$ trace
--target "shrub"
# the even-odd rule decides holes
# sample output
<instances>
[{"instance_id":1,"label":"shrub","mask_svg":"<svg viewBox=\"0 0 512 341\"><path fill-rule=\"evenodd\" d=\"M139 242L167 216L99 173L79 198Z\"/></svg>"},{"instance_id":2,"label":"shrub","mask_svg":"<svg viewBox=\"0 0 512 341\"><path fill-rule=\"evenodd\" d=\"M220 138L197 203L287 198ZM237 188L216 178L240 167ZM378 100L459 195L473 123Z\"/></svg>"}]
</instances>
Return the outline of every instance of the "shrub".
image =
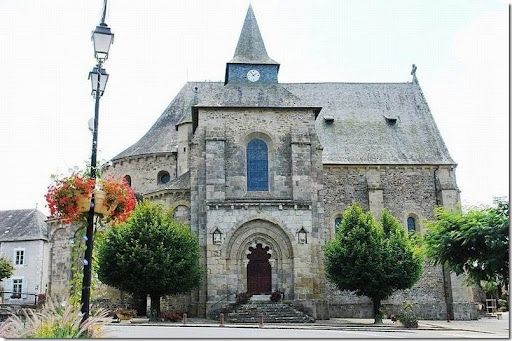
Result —
<instances>
[{"instance_id":1,"label":"shrub","mask_svg":"<svg viewBox=\"0 0 512 341\"><path fill-rule=\"evenodd\" d=\"M498 299L499 312L500 311L508 311L508 301L504 299Z\"/></svg>"},{"instance_id":2,"label":"shrub","mask_svg":"<svg viewBox=\"0 0 512 341\"><path fill-rule=\"evenodd\" d=\"M403 306L402 312L397 315L397 319L403 324L405 328L418 328L418 321L417 317L412 308L412 305L409 303L404 303Z\"/></svg>"},{"instance_id":3,"label":"shrub","mask_svg":"<svg viewBox=\"0 0 512 341\"><path fill-rule=\"evenodd\" d=\"M23 318L12 314L0 327L0 337L11 338L81 338L102 337L102 328L104 324L101 320L107 316L106 311L100 310L93 312L87 321L81 325L82 315L78 306L69 305L62 307L49 300L43 307L41 311L37 311L30 309L22 309Z\"/></svg>"},{"instance_id":4,"label":"shrub","mask_svg":"<svg viewBox=\"0 0 512 341\"><path fill-rule=\"evenodd\" d=\"M251 295L246 292L242 292L244 293L238 293L236 296L236 302L239 304L244 304L248 303L249 299L250 299Z\"/></svg>"},{"instance_id":5,"label":"shrub","mask_svg":"<svg viewBox=\"0 0 512 341\"><path fill-rule=\"evenodd\" d=\"M118 319L123 320L128 320L135 317L137 314L136 310L132 309L118 308L114 310L114 315L117 316Z\"/></svg>"},{"instance_id":6,"label":"shrub","mask_svg":"<svg viewBox=\"0 0 512 341\"><path fill-rule=\"evenodd\" d=\"M175 311L162 311L160 315L161 318L166 321L175 322L181 321L183 319L183 315L181 312Z\"/></svg>"},{"instance_id":7,"label":"shrub","mask_svg":"<svg viewBox=\"0 0 512 341\"><path fill-rule=\"evenodd\" d=\"M270 299L271 299L272 302L278 302L280 301L282 297L282 293L279 291L274 291L271 295Z\"/></svg>"}]
</instances>

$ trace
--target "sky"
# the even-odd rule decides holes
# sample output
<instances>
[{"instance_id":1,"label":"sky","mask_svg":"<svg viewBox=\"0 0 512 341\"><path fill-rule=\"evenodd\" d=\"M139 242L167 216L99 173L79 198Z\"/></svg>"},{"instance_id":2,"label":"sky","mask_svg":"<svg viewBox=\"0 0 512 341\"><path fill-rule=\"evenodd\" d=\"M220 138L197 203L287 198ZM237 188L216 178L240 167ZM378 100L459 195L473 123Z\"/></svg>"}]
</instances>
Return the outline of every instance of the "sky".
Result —
<instances>
[{"instance_id":1,"label":"sky","mask_svg":"<svg viewBox=\"0 0 512 341\"><path fill-rule=\"evenodd\" d=\"M108 160L134 143L148 130L186 81L224 80L225 63L232 58L249 3L253 6L269 56L281 64L279 82L409 82L412 63L418 66L416 74L435 120L451 155L457 164L456 173L463 206L491 205L494 196L509 196L509 132L508 3L503 0L399 0L307 0L184 0L109 0L106 21L115 36L105 68L110 76L105 93L101 99L98 142L99 160ZM0 153L2 157L0 171L0 210L37 207L48 214L44 196L52 174L69 174L70 169L84 166L90 160L92 136L87 123L95 111L88 74L95 64L90 36L101 17L102 0L0 0Z\"/></svg>"}]
</instances>

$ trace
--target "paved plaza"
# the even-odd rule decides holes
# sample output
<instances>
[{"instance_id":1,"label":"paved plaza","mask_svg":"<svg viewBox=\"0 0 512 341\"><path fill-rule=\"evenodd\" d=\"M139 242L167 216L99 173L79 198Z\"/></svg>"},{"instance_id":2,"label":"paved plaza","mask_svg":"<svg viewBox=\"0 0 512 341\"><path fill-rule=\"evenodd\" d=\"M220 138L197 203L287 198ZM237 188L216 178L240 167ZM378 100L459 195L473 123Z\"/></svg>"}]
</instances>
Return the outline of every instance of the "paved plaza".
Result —
<instances>
[{"instance_id":1,"label":"paved plaza","mask_svg":"<svg viewBox=\"0 0 512 341\"><path fill-rule=\"evenodd\" d=\"M221 327L212 321L191 319L185 326L180 323L173 323L109 324L105 329L105 338L150 338L194 339L205 338L240 339L253 339L268 338L273 339L284 338L311 339L324 338L329 339L352 338L405 338L409 339L420 338L473 338L477 339L488 338L509 339L509 314L505 313L500 321L495 318L483 318L476 321L420 321L418 329L406 329L388 320L384 320L384 325L374 326L371 319L332 319L311 324L286 324L272 325L268 324L261 328L257 325L228 325Z\"/></svg>"}]
</instances>

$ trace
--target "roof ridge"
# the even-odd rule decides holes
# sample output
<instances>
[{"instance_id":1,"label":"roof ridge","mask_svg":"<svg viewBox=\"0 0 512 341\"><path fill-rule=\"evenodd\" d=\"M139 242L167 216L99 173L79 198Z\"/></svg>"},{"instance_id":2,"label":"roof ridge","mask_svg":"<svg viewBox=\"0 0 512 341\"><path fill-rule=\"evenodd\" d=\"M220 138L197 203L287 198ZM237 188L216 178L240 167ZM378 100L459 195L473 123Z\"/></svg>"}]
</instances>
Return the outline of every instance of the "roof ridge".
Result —
<instances>
[{"instance_id":1,"label":"roof ridge","mask_svg":"<svg viewBox=\"0 0 512 341\"><path fill-rule=\"evenodd\" d=\"M288 84L337 84L384 84L388 85L395 84L403 84L416 85L411 82L283 82L278 83L283 85Z\"/></svg>"}]
</instances>

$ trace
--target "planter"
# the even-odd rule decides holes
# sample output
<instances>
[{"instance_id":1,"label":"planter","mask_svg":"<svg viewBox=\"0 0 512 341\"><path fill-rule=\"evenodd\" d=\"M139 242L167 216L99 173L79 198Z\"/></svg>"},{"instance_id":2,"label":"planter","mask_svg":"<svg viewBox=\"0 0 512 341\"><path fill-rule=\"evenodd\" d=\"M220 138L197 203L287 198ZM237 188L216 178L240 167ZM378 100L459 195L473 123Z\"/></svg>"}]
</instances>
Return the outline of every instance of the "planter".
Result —
<instances>
[{"instance_id":1,"label":"planter","mask_svg":"<svg viewBox=\"0 0 512 341\"><path fill-rule=\"evenodd\" d=\"M95 190L94 195L95 193L95 213L104 216L108 215L115 209L115 205L109 208L106 203L105 198L105 192L99 190ZM90 205L90 196L86 197L80 197L77 202L78 208L80 212L88 212Z\"/></svg>"},{"instance_id":2,"label":"planter","mask_svg":"<svg viewBox=\"0 0 512 341\"><path fill-rule=\"evenodd\" d=\"M104 191L96 190L95 191L95 213L100 215L107 216L115 209L115 205L112 206L114 207L109 208L106 203L106 195Z\"/></svg>"}]
</instances>

